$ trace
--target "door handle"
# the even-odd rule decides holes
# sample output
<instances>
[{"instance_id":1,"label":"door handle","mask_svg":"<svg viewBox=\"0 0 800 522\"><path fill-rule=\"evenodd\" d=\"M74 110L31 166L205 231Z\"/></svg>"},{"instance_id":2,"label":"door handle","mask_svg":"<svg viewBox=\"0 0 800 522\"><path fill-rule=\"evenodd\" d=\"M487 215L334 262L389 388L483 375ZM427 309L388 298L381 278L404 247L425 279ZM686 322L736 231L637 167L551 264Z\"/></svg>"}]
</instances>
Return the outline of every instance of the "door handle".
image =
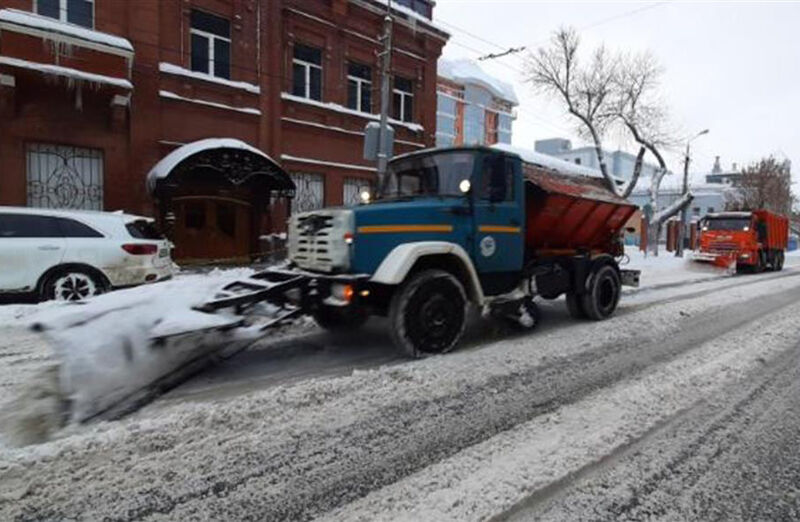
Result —
<instances>
[{"instance_id":1,"label":"door handle","mask_svg":"<svg viewBox=\"0 0 800 522\"><path fill-rule=\"evenodd\" d=\"M61 247L54 245L43 245L38 247L39 250L49 251L53 251L61 249L59 248Z\"/></svg>"}]
</instances>

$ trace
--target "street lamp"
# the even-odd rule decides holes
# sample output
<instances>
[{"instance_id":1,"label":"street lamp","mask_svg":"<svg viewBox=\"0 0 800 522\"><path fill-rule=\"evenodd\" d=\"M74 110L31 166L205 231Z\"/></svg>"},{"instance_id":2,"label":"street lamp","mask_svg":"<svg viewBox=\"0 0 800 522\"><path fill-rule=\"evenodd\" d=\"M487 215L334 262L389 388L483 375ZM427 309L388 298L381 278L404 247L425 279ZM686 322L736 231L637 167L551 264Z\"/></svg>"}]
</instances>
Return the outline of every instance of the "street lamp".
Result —
<instances>
[{"instance_id":1,"label":"street lamp","mask_svg":"<svg viewBox=\"0 0 800 522\"><path fill-rule=\"evenodd\" d=\"M684 170L682 194L686 194L688 190L688 175L690 160L690 146L693 141L698 138L709 133L709 129L704 129L689 139L687 141L684 162ZM684 206L681 211L680 224L678 231L678 244L675 252L676 257L683 257L684 251L684 240L687 218L688 206Z\"/></svg>"}]
</instances>

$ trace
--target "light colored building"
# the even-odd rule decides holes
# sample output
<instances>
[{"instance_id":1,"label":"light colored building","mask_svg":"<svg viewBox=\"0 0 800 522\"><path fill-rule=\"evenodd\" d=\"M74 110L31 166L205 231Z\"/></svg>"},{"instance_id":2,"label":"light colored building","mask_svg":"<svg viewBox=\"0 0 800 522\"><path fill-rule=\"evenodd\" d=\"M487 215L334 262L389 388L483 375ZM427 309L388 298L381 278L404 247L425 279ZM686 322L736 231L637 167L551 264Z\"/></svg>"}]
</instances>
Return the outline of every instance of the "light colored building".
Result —
<instances>
[{"instance_id":1,"label":"light colored building","mask_svg":"<svg viewBox=\"0 0 800 522\"><path fill-rule=\"evenodd\" d=\"M571 140L562 138L553 138L535 141L535 151L591 168L599 169L599 162L596 151L593 146L573 148ZM620 150L614 151L605 151L605 161L611 175L624 180L631 179L636 161L636 155ZM645 161L640 177L651 177L658 167Z\"/></svg>"},{"instance_id":2,"label":"light colored building","mask_svg":"<svg viewBox=\"0 0 800 522\"><path fill-rule=\"evenodd\" d=\"M441 147L460 145L492 145L496 143L511 144L512 124L515 118L514 109L519 103L513 88L510 84L489 75L472 60L464 59L453 60L441 58L438 63L436 146Z\"/></svg>"}]
</instances>

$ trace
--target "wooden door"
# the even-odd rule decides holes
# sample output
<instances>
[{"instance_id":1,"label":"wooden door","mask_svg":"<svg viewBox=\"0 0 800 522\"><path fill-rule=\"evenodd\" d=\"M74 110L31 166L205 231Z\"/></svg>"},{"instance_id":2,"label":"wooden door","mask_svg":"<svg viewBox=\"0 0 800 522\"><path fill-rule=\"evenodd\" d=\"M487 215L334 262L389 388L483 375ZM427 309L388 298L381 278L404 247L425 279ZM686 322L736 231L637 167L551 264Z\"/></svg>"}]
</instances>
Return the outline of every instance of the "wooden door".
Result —
<instances>
[{"instance_id":1,"label":"wooden door","mask_svg":"<svg viewBox=\"0 0 800 522\"><path fill-rule=\"evenodd\" d=\"M176 216L174 235L175 248L174 257L180 262L214 261L234 263L245 262L249 259L253 218L253 209L250 203L236 199L210 196L185 196L173 199Z\"/></svg>"}]
</instances>

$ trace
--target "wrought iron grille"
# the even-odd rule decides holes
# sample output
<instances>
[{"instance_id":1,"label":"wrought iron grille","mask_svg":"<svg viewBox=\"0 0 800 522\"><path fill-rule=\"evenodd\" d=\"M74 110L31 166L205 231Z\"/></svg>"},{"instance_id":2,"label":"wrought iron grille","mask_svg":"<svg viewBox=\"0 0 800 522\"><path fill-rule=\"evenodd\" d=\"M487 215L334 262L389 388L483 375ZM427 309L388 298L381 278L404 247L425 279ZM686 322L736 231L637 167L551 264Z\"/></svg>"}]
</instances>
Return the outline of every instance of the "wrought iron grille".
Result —
<instances>
[{"instance_id":1,"label":"wrought iron grille","mask_svg":"<svg viewBox=\"0 0 800 522\"><path fill-rule=\"evenodd\" d=\"M363 179L355 178L347 178L344 180L343 191L343 204L346 206L353 206L361 203L361 194L364 190L368 190L371 194L373 191L371 182Z\"/></svg>"},{"instance_id":2,"label":"wrought iron grille","mask_svg":"<svg viewBox=\"0 0 800 522\"><path fill-rule=\"evenodd\" d=\"M96 210L103 210L103 154L101 150L33 143L27 145L26 155L27 161L27 183L28 205L33 207Z\"/></svg>"},{"instance_id":3,"label":"wrought iron grille","mask_svg":"<svg viewBox=\"0 0 800 522\"><path fill-rule=\"evenodd\" d=\"M294 173L290 175L296 186L295 196L292 202L292 211L296 213L319 209L324 206L324 183L323 176L318 174Z\"/></svg>"}]
</instances>

